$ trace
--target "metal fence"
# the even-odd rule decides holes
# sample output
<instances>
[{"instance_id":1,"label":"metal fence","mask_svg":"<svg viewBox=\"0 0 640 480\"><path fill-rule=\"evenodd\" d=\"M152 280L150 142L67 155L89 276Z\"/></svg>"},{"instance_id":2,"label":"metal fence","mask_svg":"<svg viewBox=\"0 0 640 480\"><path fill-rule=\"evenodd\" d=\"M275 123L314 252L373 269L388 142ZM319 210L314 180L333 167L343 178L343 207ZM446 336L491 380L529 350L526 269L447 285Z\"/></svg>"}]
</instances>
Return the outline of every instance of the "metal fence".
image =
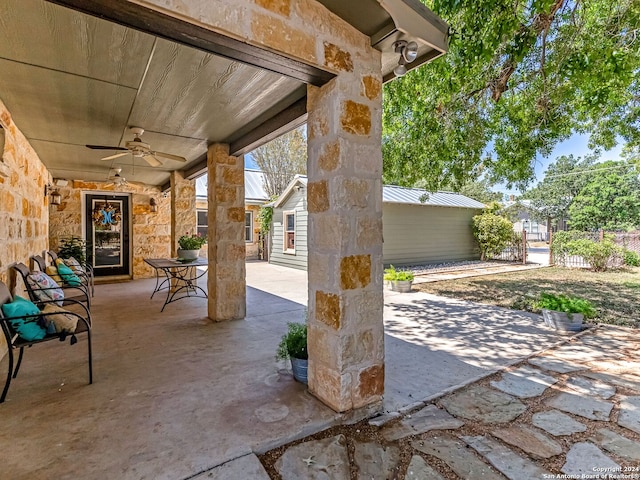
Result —
<instances>
[{"instance_id":1,"label":"metal fence","mask_svg":"<svg viewBox=\"0 0 640 480\"><path fill-rule=\"evenodd\" d=\"M490 257L490 259L516 263L526 263L526 245L527 241L526 232L513 232L511 240L509 244L500 254Z\"/></svg>"},{"instance_id":2,"label":"metal fence","mask_svg":"<svg viewBox=\"0 0 640 480\"><path fill-rule=\"evenodd\" d=\"M613 242L624 250L633 251L640 254L640 231L630 232L605 232L601 230L594 232L584 232L570 231L573 240L584 238L594 241L602 241L606 237L612 238ZM554 248L552 238L550 242L552 264L566 267L583 268L589 268L592 266L583 257L575 255L570 255L561 249ZM622 255L614 255L608 263L608 267L620 267L624 262Z\"/></svg>"}]
</instances>

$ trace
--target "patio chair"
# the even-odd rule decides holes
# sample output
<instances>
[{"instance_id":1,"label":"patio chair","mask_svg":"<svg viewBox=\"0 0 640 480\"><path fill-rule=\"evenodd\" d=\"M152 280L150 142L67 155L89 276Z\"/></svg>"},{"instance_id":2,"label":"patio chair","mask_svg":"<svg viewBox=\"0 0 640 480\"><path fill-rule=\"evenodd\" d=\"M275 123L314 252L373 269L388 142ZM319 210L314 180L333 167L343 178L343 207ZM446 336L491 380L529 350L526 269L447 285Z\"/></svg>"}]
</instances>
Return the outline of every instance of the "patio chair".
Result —
<instances>
[{"instance_id":1,"label":"patio chair","mask_svg":"<svg viewBox=\"0 0 640 480\"><path fill-rule=\"evenodd\" d=\"M31 347L48 341L55 340L63 341L67 335L72 335L72 344L74 344L75 335L87 333L88 352L89 384L93 382L92 366L91 323L90 313L82 304L78 305L84 308L81 313L67 311L63 313L68 322L68 318L77 319L77 323L74 330L70 332L45 334L37 339L28 340L22 337L19 332L24 324L25 316L5 316L1 307L0 310L0 326L4 335L8 351L8 369L5 384L0 397L0 403L4 402L8 392L11 380L16 378L23 358L25 347ZM0 280L0 305L4 305L14 301L7 286ZM40 312L38 315L41 320L47 319L53 321L54 316L61 315L60 311L46 313ZM18 359L14 369L14 350L19 350ZM47 302L41 301L37 308L42 308ZM45 360L49 366L52 358L47 356Z\"/></svg>"},{"instance_id":2,"label":"patio chair","mask_svg":"<svg viewBox=\"0 0 640 480\"><path fill-rule=\"evenodd\" d=\"M77 286L75 285L71 285L58 275L57 278L47 271L51 266L57 272L58 266L55 260L48 266L44 257L40 255L33 255L31 258L31 266L34 270L36 266L41 271L46 273L54 278L58 284L62 287ZM73 270L72 268L73 273L80 280L87 291L91 291L91 279L84 270Z\"/></svg>"},{"instance_id":3,"label":"patio chair","mask_svg":"<svg viewBox=\"0 0 640 480\"><path fill-rule=\"evenodd\" d=\"M90 296L88 292L88 288L84 285L74 286L53 286L43 287L34 286L32 281L29 277L32 273L27 266L22 263L17 263L11 267L22 277L25 288L31 301L35 303L44 300L55 300L62 303L63 306L69 304L75 304L79 303L84 305L89 311L91 307Z\"/></svg>"},{"instance_id":4,"label":"patio chair","mask_svg":"<svg viewBox=\"0 0 640 480\"><path fill-rule=\"evenodd\" d=\"M80 276L84 276L87 280L87 284L90 285L91 291L91 296L94 296L95 290L95 284L94 271L91 265L90 265L85 262L78 262L83 272L73 271ZM52 263L52 265L56 265L56 261L57 261L59 257L56 252L48 249L47 253Z\"/></svg>"},{"instance_id":5,"label":"patio chair","mask_svg":"<svg viewBox=\"0 0 640 480\"><path fill-rule=\"evenodd\" d=\"M78 262L80 266L75 268L72 266L68 265L75 274L78 275L91 291L92 298L95 294L95 281L93 275L93 268L86 263L82 263ZM47 254L51 260L51 265L57 265L58 258L58 254L52 250L47 250Z\"/></svg>"}]
</instances>

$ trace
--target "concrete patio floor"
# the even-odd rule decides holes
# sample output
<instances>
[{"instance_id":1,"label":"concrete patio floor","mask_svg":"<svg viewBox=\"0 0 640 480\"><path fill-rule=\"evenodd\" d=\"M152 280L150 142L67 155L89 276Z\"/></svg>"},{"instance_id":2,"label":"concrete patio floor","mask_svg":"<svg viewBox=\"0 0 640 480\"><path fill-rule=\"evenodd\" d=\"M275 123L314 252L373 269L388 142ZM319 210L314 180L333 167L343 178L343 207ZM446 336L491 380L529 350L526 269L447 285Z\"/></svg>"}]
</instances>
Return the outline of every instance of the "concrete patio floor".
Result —
<instances>
[{"instance_id":1,"label":"concrete patio floor","mask_svg":"<svg viewBox=\"0 0 640 480\"><path fill-rule=\"evenodd\" d=\"M306 297L306 273L258 262L247 264L247 320L218 324L206 320L206 299L183 300L169 305L161 314L162 298L149 299L155 280L145 280L97 286L93 307L94 333L94 385L87 386L85 339L73 347L52 342L27 351L19 377L12 382L7 401L0 406L1 429L0 446L4 459L0 477L15 479L64 478L185 479L251 451L260 452L345 420L315 399L274 360L275 349L288 321L303 320ZM398 294L388 292L385 299L386 356L387 360L385 411L401 410L454 387L487 375L558 342L563 337L545 329L538 317L416 293ZM6 358L0 366L6 369Z\"/></svg>"}]
</instances>

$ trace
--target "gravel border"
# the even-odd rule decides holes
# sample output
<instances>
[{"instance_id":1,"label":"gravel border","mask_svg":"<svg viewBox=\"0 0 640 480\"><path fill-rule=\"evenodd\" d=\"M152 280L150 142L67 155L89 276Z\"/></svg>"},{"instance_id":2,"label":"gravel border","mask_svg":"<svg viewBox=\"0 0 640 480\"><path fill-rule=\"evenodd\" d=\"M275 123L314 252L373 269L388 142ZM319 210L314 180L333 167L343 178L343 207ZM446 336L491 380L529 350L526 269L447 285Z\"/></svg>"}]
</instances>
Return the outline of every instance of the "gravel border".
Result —
<instances>
[{"instance_id":1,"label":"gravel border","mask_svg":"<svg viewBox=\"0 0 640 480\"><path fill-rule=\"evenodd\" d=\"M443 272L459 271L486 268L494 268L511 265L518 265L518 263L501 261L492 261L470 260L472 261L448 262L436 264L409 265L405 266L397 267L398 270L408 270L414 273L414 275L422 275Z\"/></svg>"}]
</instances>

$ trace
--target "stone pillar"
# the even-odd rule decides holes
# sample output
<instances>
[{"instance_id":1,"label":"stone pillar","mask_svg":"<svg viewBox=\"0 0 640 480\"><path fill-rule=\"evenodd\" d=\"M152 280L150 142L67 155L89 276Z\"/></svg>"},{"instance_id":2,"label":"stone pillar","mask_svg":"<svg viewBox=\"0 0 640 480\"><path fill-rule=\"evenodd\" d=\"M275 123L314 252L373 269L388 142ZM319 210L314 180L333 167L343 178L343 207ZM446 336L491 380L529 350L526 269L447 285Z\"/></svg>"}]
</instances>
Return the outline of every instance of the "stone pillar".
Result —
<instances>
[{"instance_id":1,"label":"stone pillar","mask_svg":"<svg viewBox=\"0 0 640 480\"><path fill-rule=\"evenodd\" d=\"M195 202L195 181L185 179L180 171L172 171L170 178L171 204L171 256L177 257L178 239L183 235L196 233L196 226L197 224Z\"/></svg>"},{"instance_id":2,"label":"stone pillar","mask_svg":"<svg viewBox=\"0 0 640 480\"><path fill-rule=\"evenodd\" d=\"M309 387L311 392L336 411L344 411L369 405L379 406L384 389L384 352L382 270L382 216L381 83L379 53L371 49L353 54L335 50L330 57L337 59L334 65L342 70L338 77L322 88L308 87L308 174L309 250L308 259L309 293L308 345L309 355Z\"/></svg>"},{"instance_id":3,"label":"stone pillar","mask_svg":"<svg viewBox=\"0 0 640 480\"><path fill-rule=\"evenodd\" d=\"M244 163L242 157L229 156L229 146L224 144L212 144L208 150L208 258L209 262L208 279L208 315L211 320L220 321L242 319L246 314L246 280L244 226L245 218L244 195Z\"/></svg>"}]
</instances>

